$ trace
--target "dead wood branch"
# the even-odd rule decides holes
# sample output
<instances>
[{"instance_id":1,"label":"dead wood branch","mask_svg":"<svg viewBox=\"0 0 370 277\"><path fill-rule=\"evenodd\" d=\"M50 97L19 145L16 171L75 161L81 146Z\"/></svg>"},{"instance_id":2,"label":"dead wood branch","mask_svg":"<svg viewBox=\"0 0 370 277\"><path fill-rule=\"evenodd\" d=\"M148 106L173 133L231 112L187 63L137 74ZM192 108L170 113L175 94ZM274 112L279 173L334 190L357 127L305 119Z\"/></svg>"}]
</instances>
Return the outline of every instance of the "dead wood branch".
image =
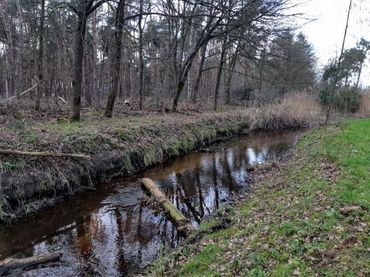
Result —
<instances>
[{"instance_id":1,"label":"dead wood branch","mask_svg":"<svg viewBox=\"0 0 370 277\"><path fill-rule=\"evenodd\" d=\"M62 254L60 253L49 253L51 254L46 254L37 256L29 257L21 259L7 259L0 262L0 274L7 274L9 271L19 269L26 270L31 269L43 264L58 262L61 260Z\"/></svg>"},{"instance_id":2,"label":"dead wood branch","mask_svg":"<svg viewBox=\"0 0 370 277\"><path fill-rule=\"evenodd\" d=\"M73 158L86 159L90 159L91 157L92 156L81 154L63 153L43 152L31 152L12 150L1 150L0 148L0 154L10 155L14 155L33 156L52 157L64 157Z\"/></svg>"},{"instance_id":3,"label":"dead wood branch","mask_svg":"<svg viewBox=\"0 0 370 277\"><path fill-rule=\"evenodd\" d=\"M142 182L145 187L150 193L161 205L167 213L171 219L176 225L179 232L185 235L189 235L193 228L189 221L169 200L165 195L156 185L150 178L145 178L141 180L143 181Z\"/></svg>"},{"instance_id":4,"label":"dead wood branch","mask_svg":"<svg viewBox=\"0 0 370 277\"><path fill-rule=\"evenodd\" d=\"M20 97L28 93L37 88L38 84L36 84L26 90L19 94L19 98ZM17 95L12 97L11 97L0 101L0 103L3 103L17 98L18 97Z\"/></svg>"}]
</instances>

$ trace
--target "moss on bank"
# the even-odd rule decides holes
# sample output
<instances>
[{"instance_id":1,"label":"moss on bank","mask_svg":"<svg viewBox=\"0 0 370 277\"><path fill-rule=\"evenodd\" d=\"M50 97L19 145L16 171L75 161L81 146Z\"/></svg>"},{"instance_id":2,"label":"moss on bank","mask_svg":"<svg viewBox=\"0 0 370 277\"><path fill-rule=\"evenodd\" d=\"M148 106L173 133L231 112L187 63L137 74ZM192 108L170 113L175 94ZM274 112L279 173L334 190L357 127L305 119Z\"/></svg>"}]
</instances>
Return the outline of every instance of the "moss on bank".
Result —
<instances>
[{"instance_id":1,"label":"moss on bank","mask_svg":"<svg viewBox=\"0 0 370 277\"><path fill-rule=\"evenodd\" d=\"M95 184L117 176L131 175L146 168L162 162L167 159L188 153L194 149L213 142L221 138L232 136L240 131L267 130L308 127L312 120L317 118L310 115L298 116L287 113L285 109L267 107L259 109L238 109L232 112L204 113L190 115L176 114L150 114L142 116L130 116L110 119L102 118L94 118L75 123L60 120L53 123L39 123L25 124L19 129L4 127L1 133L0 148L28 151L43 151L90 154L93 158L89 161L61 158L53 158L1 156L1 160L3 171L1 177L1 199L0 220L4 222L27 215L44 207L53 204L57 199L93 188Z\"/></svg>"},{"instance_id":2,"label":"moss on bank","mask_svg":"<svg viewBox=\"0 0 370 277\"><path fill-rule=\"evenodd\" d=\"M184 246L173 253L160 259L147 273L151 276L370 276L370 242L369 238L370 228L370 120L357 120L340 125L320 129L307 134L299 143L291 161L281 166L279 170L266 177L266 180L257 186L254 192L247 200L237 204L228 214L232 223L225 229L209 232L220 223L218 219L212 219L201 226L202 239L197 243Z\"/></svg>"}]
</instances>

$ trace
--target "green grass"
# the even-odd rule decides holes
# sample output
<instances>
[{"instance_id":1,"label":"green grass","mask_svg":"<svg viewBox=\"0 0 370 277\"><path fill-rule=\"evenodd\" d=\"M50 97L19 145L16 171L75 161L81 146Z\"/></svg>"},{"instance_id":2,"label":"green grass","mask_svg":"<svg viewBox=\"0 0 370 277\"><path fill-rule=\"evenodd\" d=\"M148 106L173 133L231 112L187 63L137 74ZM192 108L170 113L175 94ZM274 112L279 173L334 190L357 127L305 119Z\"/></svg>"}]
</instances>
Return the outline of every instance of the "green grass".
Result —
<instances>
[{"instance_id":1,"label":"green grass","mask_svg":"<svg viewBox=\"0 0 370 277\"><path fill-rule=\"evenodd\" d=\"M219 246L213 244L209 244L203 248L200 252L195 255L192 260L185 264L184 264L179 273L180 276L190 276L188 275L197 276L219 276L216 266L212 268L209 267L209 261L216 259L223 260L221 256L223 249Z\"/></svg>"},{"instance_id":2,"label":"green grass","mask_svg":"<svg viewBox=\"0 0 370 277\"><path fill-rule=\"evenodd\" d=\"M370 223L370 120L355 120L340 125L317 129L304 136L298 144L293 158L278 172L258 186L249 199L233 208L230 214L233 223L226 229L211 234L207 231L218 223L216 219L207 220L199 229L204 234L201 242L178 249L175 256L160 258L161 270L155 264L147 274L157 276L211 276L215 275L240 276L370 276L370 241L369 237ZM347 214L343 213L343 207L360 206L360 210Z\"/></svg>"},{"instance_id":3,"label":"green grass","mask_svg":"<svg viewBox=\"0 0 370 277\"><path fill-rule=\"evenodd\" d=\"M26 133L23 139L24 139L25 143L28 144L33 144L38 142L39 140L39 135L37 133L31 132L30 133Z\"/></svg>"}]
</instances>

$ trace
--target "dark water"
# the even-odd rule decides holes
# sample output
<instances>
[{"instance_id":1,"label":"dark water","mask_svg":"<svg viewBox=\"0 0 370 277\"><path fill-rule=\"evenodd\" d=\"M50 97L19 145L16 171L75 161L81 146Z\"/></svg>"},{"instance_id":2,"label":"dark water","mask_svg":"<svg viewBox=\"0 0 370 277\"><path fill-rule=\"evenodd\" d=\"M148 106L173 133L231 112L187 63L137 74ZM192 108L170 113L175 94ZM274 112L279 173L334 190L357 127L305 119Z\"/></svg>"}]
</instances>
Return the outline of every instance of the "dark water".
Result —
<instances>
[{"instance_id":1,"label":"dark water","mask_svg":"<svg viewBox=\"0 0 370 277\"><path fill-rule=\"evenodd\" d=\"M179 241L175 227L163 213L158 213L143 200L147 195L135 178L122 178L108 184L101 185L98 190L72 199L48 210L24 223L14 225L0 231L0 260L11 256L25 257L57 251L63 252L64 262L60 265L26 272L23 276L125 276L142 270L154 260L161 251L176 246ZM297 135L296 131L282 133L260 133L233 139L223 143L212 145L210 153L193 153L146 171L138 177L150 177L156 182L176 206L197 226L203 218L211 214L234 195L248 189L248 176L247 167L276 159L292 145Z\"/></svg>"}]
</instances>

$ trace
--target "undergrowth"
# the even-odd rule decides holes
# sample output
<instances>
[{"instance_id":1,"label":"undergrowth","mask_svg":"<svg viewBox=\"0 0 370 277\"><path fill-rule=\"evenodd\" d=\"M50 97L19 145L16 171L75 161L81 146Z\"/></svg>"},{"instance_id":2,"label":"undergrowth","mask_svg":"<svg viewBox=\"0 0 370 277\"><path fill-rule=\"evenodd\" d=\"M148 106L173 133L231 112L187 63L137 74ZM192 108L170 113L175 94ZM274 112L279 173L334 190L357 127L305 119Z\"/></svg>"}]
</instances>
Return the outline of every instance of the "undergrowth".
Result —
<instances>
[{"instance_id":1,"label":"undergrowth","mask_svg":"<svg viewBox=\"0 0 370 277\"><path fill-rule=\"evenodd\" d=\"M340 125L318 129L306 135L299 143L292 159L275 174L261 183L247 200L236 205L229 214L232 224L225 229L211 233L207 232L217 224L217 220L211 219L200 227L203 238L197 243L187 245L160 259L146 274L153 276L370 276L370 214L370 120L357 120Z\"/></svg>"}]
</instances>

